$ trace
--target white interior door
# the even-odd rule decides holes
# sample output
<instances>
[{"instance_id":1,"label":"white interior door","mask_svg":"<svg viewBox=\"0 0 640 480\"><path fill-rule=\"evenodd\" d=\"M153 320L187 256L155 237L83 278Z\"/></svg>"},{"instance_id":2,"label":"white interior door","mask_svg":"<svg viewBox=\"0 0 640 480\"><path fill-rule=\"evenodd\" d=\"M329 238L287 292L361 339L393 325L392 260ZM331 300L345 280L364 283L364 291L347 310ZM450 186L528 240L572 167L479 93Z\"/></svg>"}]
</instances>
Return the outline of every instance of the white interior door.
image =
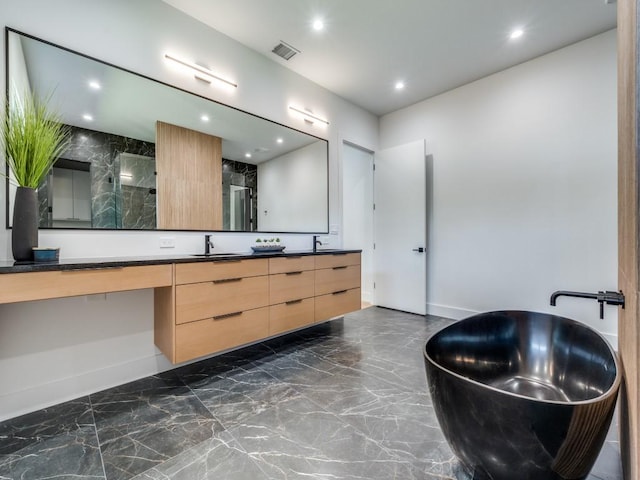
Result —
<instances>
[{"instance_id":1,"label":"white interior door","mask_svg":"<svg viewBox=\"0 0 640 480\"><path fill-rule=\"evenodd\" d=\"M361 268L362 301L364 305L373 303L373 241L374 235L373 202L373 168L374 158L373 153L346 143L343 145L342 166L342 197L343 213L342 217L343 247L347 249L362 249Z\"/></svg>"},{"instance_id":2,"label":"white interior door","mask_svg":"<svg viewBox=\"0 0 640 480\"><path fill-rule=\"evenodd\" d=\"M426 254L427 222L427 177L425 140L415 142L379 151L375 156L374 189L375 209L374 213L375 225L375 248L374 252L375 272L375 281L374 300L376 305L419 314L426 314Z\"/></svg>"}]
</instances>

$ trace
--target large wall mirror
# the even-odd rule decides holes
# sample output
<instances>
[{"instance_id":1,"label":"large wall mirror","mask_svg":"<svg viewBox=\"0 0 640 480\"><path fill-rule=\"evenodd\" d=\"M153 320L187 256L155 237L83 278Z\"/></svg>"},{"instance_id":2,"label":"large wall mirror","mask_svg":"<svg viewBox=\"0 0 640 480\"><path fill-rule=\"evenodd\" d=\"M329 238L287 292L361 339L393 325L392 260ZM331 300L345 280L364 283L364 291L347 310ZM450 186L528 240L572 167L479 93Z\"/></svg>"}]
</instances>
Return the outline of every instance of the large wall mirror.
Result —
<instances>
[{"instance_id":1,"label":"large wall mirror","mask_svg":"<svg viewBox=\"0 0 640 480\"><path fill-rule=\"evenodd\" d=\"M11 29L7 28L7 98L27 91L39 96L50 96L50 105L58 111L72 132L71 145L55 164L47 179L38 189L40 205L40 228L205 230L319 233L328 232L328 145L327 141L108 64ZM7 183L7 226L10 227L14 188Z\"/></svg>"}]
</instances>

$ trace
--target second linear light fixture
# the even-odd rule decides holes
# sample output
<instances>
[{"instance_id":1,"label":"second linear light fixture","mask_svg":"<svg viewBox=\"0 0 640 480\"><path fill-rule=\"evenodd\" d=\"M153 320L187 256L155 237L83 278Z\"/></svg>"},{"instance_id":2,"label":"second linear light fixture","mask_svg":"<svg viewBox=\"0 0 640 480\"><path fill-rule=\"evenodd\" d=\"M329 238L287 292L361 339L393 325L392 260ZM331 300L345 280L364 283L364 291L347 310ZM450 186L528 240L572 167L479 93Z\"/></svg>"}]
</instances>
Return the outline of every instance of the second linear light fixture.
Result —
<instances>
[{"instance_id":1,"label":"second linear light fixture","mask_svg":"<svg viewBox=\"0 0 640 480\"><path fill-rule=\"evenodd\" d=\"M194 76L199 79L208 83L211 83L211 80L214 79L236 88L239 86L235 83L215 74L210 70L206 68L189 61L180 58L166 52L165 58L180 64L189 68L195 71Z\"/></svg>"},{"instance_id":2,"label":"second linear light fixture","mask_svg":"<svg viewBox=\"0 0 640 480\"><path fill-rule=\"evenodd\" d=\"M289 110L290 109L303 115L309 118L305 118L305 122L306 121L310 123L313 123L313 120L320 121L321 122L327 124L325 125L329 125L329 121L315 115L312 112L298 108L294 106L289 106Z\"/></svg>"}]
</instances>

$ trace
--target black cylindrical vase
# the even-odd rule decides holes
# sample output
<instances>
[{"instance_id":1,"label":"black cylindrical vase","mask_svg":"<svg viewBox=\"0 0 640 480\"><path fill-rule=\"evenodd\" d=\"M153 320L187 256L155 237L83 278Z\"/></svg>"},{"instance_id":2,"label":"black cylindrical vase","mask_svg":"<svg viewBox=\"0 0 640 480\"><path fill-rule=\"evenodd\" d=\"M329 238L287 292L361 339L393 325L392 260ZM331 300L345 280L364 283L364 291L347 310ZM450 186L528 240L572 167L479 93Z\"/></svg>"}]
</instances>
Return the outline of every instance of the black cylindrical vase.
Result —
<instances>
[{"instance_id":1,"label":"black cylindrical vase","mask_svg":"<svg viewBox=\"0 0 640 480\"><path fill-rule=\"evenodd\" d=\"M12 229L12 252L15 261L29 261L33 260L33 247L38 247L38 203L37 192L35 189L26 187L18 187L16 192L14 205Z\"/></svg>"}]
</instances>

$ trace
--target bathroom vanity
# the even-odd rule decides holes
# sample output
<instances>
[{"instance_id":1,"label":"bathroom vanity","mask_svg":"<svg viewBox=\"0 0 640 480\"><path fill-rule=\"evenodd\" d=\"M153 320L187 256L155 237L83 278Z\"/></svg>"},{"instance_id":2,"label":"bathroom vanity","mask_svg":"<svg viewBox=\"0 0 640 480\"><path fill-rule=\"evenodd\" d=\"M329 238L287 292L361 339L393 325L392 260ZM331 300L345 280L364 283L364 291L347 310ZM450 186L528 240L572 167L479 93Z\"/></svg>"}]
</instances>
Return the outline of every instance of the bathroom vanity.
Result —
<instances>
[{"instance_id":1,"label":"bathroom vanity","mask_svg":"<svg viewBox=\"0 0 640 480\"><path fill-rule=\"evenodd\" d=\"M329 254L281 254L267 258L236 258L219 258L215 261L174 264L172 285L155 289L155 343L174 364L236 347L329 319L360 308L360 252L334 252Z\"/></svg>"},{"instance_id":2,"label":"bathroom vanity","mask_svg":"<svg viewBox=\"0 0 640 480\"><path fill-rule=\"evenodd\" d=\"M185 256L64 260L58 263L31 263L22 265L11 262L0 263L0 304L154 288L154 343L173 364L234 348L330 319L360 308L360 252L356 250L334 250L329 251L262 254L235 254L206 257Z\"/></svg>"}]
</instances>

